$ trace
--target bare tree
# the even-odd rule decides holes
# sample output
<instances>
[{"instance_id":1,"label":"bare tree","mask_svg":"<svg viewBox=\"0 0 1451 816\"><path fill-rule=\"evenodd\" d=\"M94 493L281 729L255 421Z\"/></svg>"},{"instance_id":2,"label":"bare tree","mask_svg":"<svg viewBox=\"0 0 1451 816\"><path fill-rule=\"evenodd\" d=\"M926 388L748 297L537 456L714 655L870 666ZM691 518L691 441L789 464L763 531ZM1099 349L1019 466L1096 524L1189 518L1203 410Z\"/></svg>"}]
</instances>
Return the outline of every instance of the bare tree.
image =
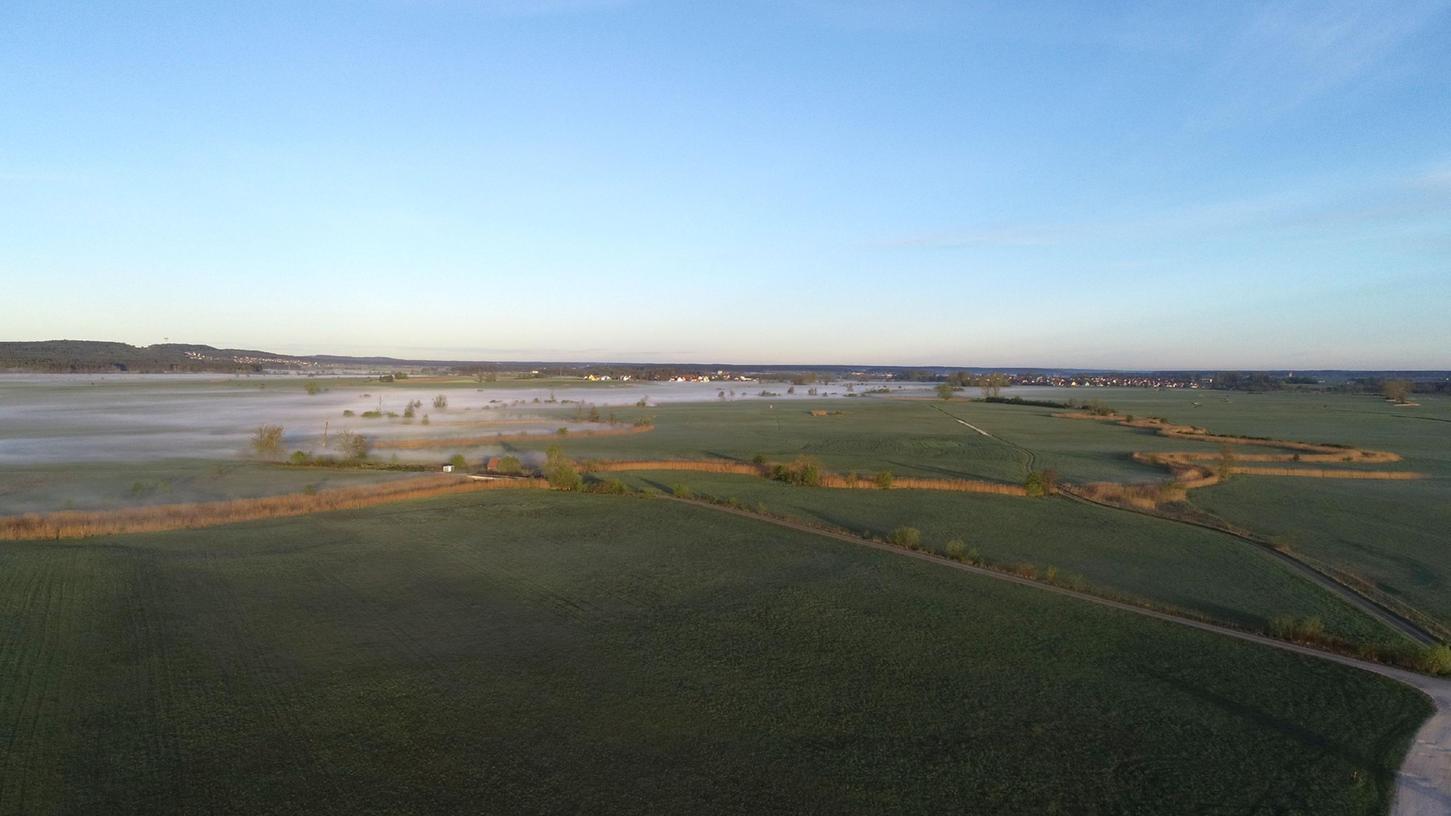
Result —
<instances>
[{"instance_id":1,"label":"bare tree","mask_svg":"<svg viewBox=\"0 0 1451 816\"><path fill-rule=\"evenodd\" d=\"M980 384L984 398L997 398L1000 394L1001 390L1007 383L1008 378L1003 374L995 372L994 373L983 375L980 379Z\"/></svg>"},{"instance_id":2,"label":"bare tree","mask_svg":"<svg viewBox=\"0 0 1451 816\"><path fill-rule=\"evenodd\" d=\"M1382 392L1385 397L1395 402L1404 404L1408 402L1413 386L1410 381L1402 379L1395 379L1385 381L1382 386Z\"/></svg>"},{"instance_id":3,"label":"bare tree","mask_svg":"<svg viewBox=\"0 0 1451 816\"><path fill-rule=\"evenodd\" d=\"M252 446L257 453L262 456L274 456L280 453L282 445L283 427L278 425L266 425L258 427L252 437Z\"/></svg>"}]
</instances>

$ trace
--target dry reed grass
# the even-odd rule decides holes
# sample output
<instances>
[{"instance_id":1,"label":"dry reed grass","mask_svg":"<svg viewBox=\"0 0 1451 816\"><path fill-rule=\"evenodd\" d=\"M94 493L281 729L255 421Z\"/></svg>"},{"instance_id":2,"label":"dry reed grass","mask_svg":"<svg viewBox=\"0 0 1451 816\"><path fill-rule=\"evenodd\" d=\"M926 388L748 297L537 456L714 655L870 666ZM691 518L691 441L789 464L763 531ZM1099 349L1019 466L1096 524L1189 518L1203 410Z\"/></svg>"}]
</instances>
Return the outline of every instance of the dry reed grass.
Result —
<instances>
[{"instance_id":1,"label":"dry reed grass","mask_svg":"<svg viewBox=\"0 0 1451 816\"><path fill-rule=\"evenodd\" d=\"M767 467L746 463L705 460L638 460L634 461L594 461L587 463L584 469L599 472L642 471L650 470L665 471L688 471L756 476L767 478L770 471ZM1024 486L965 479L946 479L896 476L890 489L913 489L1020 496L1027 496ZM833 489L882 489L873 479L862 477L852 479L840 474L822 473L817 486Z\"/></svg>"}]
</instances>

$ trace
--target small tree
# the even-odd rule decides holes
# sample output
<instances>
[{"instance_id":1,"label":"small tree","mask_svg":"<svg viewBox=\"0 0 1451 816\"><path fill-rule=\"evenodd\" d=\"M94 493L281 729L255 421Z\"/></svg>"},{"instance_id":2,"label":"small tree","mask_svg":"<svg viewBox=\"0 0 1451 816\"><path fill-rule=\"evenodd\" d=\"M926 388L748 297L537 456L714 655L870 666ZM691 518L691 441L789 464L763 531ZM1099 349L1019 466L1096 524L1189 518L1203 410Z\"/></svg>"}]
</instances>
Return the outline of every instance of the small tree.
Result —
<instances>
[{"instance_id":1,"label":"small tree","mask_svg":"<svg viewBox=\"0 0 1451 816\"><path fill-rule=\"evenodd\" d=\"M449 458L449 464L456 469L463 469L468 465L465 457L462 453L458 453Z\"/></svg>"},{"instance_id":2,"label":"small tree","mask_svg":"<svg viewBox=\"0 0 1451 816\"><path fill-rule=\"evenodd\" d=\"M1227 481L1230 477L1232 473L1234 462L1234 456L1232 447L1226 444L1220 446L1220 454L1216 464L1215 473L1221 481Z\"/></svg>"},{"instance_id":3,"label":"small tree","mask_svg":"<svg viewBox=\"0 0 1451 816\"><path fill-rule=\"evenodd\" d=\"M579 489L582 483L582 478L578 470L557 446L551 446L546 453L546 463L543 471L543 475L550 485L556 489L569 491Z\"/></svg>"},{"instance_id":4,"label":"small tree","mask_svg":"<svg viewBox=\"0 0 1451 816\"><path fill-rule=\"evenodd\" d=\"M345 459L359 461L367 458L371 449L371 440L361 434L345 431L336 435L335 444Z\"/></svg>"},{"instance_id":5,"label":"small tree","mask_svg":"<svg viewBox=\"0 0 1451 816\"><path fill-rule=\"evenodd\" d=\"M444 395L440 394L435 397L432 402L433 407L437 410L445 410L448 405L448 398Z\"/></svg>"},{"instance_id":6,"label":"small tree","mask_svg":"<svg viewBox=\"0 0 1451 816\"><path fill-rule=\"evenodd\" d=\"M935 386L935 391L939 399L946 401L952 399L954 395L955 389L950 383L944 382Z\"/></svg>"},{"instance_id":7,"label":"small tree","mask_svg":"<svg viewBox=\"0 0 1451 816\"><path fill-rule=\"evenodd\" d=\"M888 540L893 545L910 549L916 549L920 546L921 538L921 534L919 530L915 528L907 526L901 526L894 529L890 535Z\"/></svg>"},{"instance_id":8,"label":"small tree","mask_svg":"<svg viewBox=\"0 0 1451 816\"><path fill-rule=\"evenodd\" d=\"M891 471L885 470L876 474L874 478L874 482L878 488L885 490L892 488L894 477Z\"/></svg>"},{"instance_id":9,"label":"small tree","mask_svg":"<svg viewBox=\"0 0 1451 816\"><path fill-rule=\"evenodd\" d=\"M687 484L675 484L671 489L672 495L677 498L690 500L696 498L693 491Z\"/></svg>"},{"instance_id":10,"label":"small tree","mask_svg":"<svg viewBox=\"0 0 1451 816\"><path fill-rule=\"evenodd\" d=\"M962 539L955 538L948 541L945 546L945 552L948 557L958 561L963 561L966 556L966 546Z\"/></svg>"},{"instance_id":11,"label":"small tree","mask_svg":"<svg viewBox=\"0 0 1451 816\"><path fill-rule=\"evenodd\" d=\"M1444 644L1438 644L1425 648L1418 662L1420 670L1430 675L1446 675L1451 674L1451 646Z\"/></svg>"},{"instance_id":12,"label":"small tree","mask_svg":"<svg viewBox=\"0 0 1451 816\"><path fill-rule=\"evenodd\" d=\"M259 455L268 457L277 455L281 450L284 427L277 425L264 425L257 428L252 437L252 446Z\"/></svg>"},{"instance_id":13,"label":"small tree","mask_svg":"<svg viewBox=\"0 0 1451 816\"><path fill-rule=\"evenodd\" d=\"M1047 489L1041 471L1033 471L1027 474L1024 484L1024 488L1027 495L1031 497L1041 497L1047 495Z\"/></svg>"},{"instance_id":14,"label":"small tree","mask_svg":"<svg viewBox=\"0 0 1451 816\"><path fill-rule=\"evenodd\" d=\"M1382 384L1382 392L1385 397L1397 403L1407 403L1414 385L1409 381L1402 379L1393 379L1387 380Z\"/></svg>"},{"instance_id":15,"label":"small tree","mask_svg":"<svg viewBox=\"0 0 1451 816\"><path fill-rule=\"evenodd\" d=\"M605 478L607 479L590 481L586 486L586 491L589 492L608 495L622 495L628 492L626 487L622 481L617 478Z\"/></svg>"}]
</instances>

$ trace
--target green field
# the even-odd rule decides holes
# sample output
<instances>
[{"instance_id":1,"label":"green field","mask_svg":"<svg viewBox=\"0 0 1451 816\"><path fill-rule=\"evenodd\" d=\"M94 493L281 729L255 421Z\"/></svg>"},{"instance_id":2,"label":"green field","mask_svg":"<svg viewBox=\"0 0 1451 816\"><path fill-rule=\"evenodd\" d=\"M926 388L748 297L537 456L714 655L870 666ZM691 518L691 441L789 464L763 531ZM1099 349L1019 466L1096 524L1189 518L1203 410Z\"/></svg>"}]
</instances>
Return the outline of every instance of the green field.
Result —
<instances>
[{"instance_id":1,"label":"green field","mask_svg":"<svg viewBox=\"0 0 1451 816\"><path fill-rule=\"evenodd\" d=\"M890 470L899 475L964 477L1021 483L1029 466L1058 468L1065 478L1084 480L1152 480L1163 476L1160 470L1133 462L1129 457L1130 445L1147 439L1149 449L1182 449L1185 443L1141 437L1097 423L1068 421L1052 417L1052 409L919 399L911 400L866 398L771 403L765 400L661 405L628 414L651 416L657 429L641 436L539 442L534 448L558 442L574 455L607 458L726 458L746 461L758 453L784 461L803 454L816 457L829 469L845 472ZM956 422L954 416L986 428L1000 438L987 438ZM842 412L832 416L810 416L812 408ZM1041 459L1035 465L1026 445Z\"/></svg>"},{"instance_id":2,"label":"green field","mask_svg":"<svg viewBox=\"0 0 1451 816\"><path fill-rule=\"evenodd\" d=\"M1451 624L1451 552L1444 545L1451 500L1451 400L1428 397L1418 409L1397 408L1370 397L1296 392L1260 394L1122 389L1035 392L1024 388L1027 397L1099 399L1127 413L1201 425L1212 431L1354 445L1399 453L1406 461L1384 467L1425 472L1430 478L1413 483L1244 476L1190 495L1194 504L1246 529L1282 540L1321 563L1369 579L1389 594ZM1219 620L1251 626L1277 614L1313 614L1324 618L1328 628L1355 641L1384 642L1397 637L1295 578L1248 543L1130 514L1093 511L1064 502L1032 507L994 497L893 492L889 497L786 489L732 477L661 473L648 477L661 486L684 483L711 495L765 503L769 508L857 530L883 533L903 524L920 528L932 541L960 537L995 560L1031 562L1083 575L1097 587L1191 610ZM1065 480L1162 481L1165 472L1130 460L1131 452L1216 448L1106 423L1057 419L1050 408L967 402L864 398L774 405L758 401L652 407L656 432L632 437L553 441L574 456L610 458L722 458L744 461L759 453L777 462L811 455L832 471L977 478L1019 483L1030 468L1054 467ZM953 420L958 417L994 434L987 438ZM812 407L843 411L839 416L812 417Z\"/></svg>"},{"instance_id":3,"label":"green field","mask_svg":"<svg viewBox=\"0 0 1451 816\"><path fill-rule=\"evenodd\" d=\"M1278 615L1321 618L1328 632L1352 641L1382 644L1404 643L1401 636L1322 589L1300 578L1265 551L1220 533L1056 498L1035 500L997 496L913 490L851 491L798 487L751 477L683 472L633 472L619 475L635 487L667 491L682 483L700 495L740 501L772 512L882 538L901 525L920 529L927 547L940 552L954 538L977 550L985 561L1005 566L1021 563L1035 564L1040 573L1053 566L1061 577L1081 576L1097 592L1143 600L1240 627L1262 630Z\"/></svg>"},{"instance_id":4,"label":"green field","mask_svg":"<svg viewBox=\"0 0 1451 816\"><path fill-rule=\"evenodd\" d=\"M6 545L0 556L0 721L8 748L0 757L0 811L6 813L855 812L1126 813L1248 812L1379 813L1385 809L1391 772L1428 706L1420 694L1370 674L704 509L621 497L496 493L198 531L69 542Z\"/></svg>"}]
</instances>

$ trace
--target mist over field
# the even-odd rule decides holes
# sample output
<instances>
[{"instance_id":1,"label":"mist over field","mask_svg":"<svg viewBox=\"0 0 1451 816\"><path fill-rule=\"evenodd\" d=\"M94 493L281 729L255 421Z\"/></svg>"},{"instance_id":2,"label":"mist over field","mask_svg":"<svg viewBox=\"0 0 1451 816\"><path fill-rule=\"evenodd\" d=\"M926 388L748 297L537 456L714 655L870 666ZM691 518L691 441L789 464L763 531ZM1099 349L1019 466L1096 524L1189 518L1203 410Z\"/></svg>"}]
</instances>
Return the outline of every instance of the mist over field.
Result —
<instances>
[{"instance_id":1,"label":"mist over field","mask_svg":"<svg viewBox=\"0 0 1451 816\"><path fill-rule=\"evenodd\" d=\"M249 456L251 436L260 425L280 425L285 429L284 446L288 451L318 449L325 433L355 432L377 440L427 436L475 436L491 433L543 433L585 427L574 419L576 406L601 410L632 408L643 399L649 404L719 400L723 390L729 399L759 399L764 389L773 401L806 398L806 388L793 395L780 383L743 382L608 384L554 387L507 384L487 387L372 385L345 378L221 378L193 375L0 375L0 465L112 462L191 458L226 460ZM410 402L421 404L411 422L400 420ZM432 401L441 394L448 400L445 408L435 408ZM430 458L399 450L400 459ZM361 414L380 410L385 416L370 420ZM922 393L925 387L907 386L903 393ZM820 390L841 395L845 385Z\"/></svg>"}]
</instances>

